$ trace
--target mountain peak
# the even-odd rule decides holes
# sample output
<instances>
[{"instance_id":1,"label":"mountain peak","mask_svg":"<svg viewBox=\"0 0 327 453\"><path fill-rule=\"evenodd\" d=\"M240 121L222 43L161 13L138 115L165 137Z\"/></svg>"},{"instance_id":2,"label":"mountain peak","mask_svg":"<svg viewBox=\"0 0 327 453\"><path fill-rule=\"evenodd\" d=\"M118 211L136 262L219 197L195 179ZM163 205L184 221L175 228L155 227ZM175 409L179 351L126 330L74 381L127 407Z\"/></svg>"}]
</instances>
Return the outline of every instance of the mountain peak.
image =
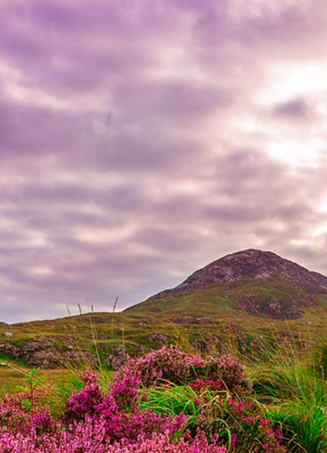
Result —
<instances>
[{"instance_id":1,"label":"mountain peak","mask_svg":"<svg viewBox=\"0 0 327 453\"><path fill-rule=\"evenodd\" d=\"M311 293L327 292L327 277L309 270L270 251L264 251L253 249L248 249L229 254L209 264L195 272L175 288L163 291L151 297L156 299L165 297L171 295L183 295L218 283L231 282L244 279L251 279L264 281L273 280L285 281L294 284L303 289Z\"/></svg>"}]
</instances>

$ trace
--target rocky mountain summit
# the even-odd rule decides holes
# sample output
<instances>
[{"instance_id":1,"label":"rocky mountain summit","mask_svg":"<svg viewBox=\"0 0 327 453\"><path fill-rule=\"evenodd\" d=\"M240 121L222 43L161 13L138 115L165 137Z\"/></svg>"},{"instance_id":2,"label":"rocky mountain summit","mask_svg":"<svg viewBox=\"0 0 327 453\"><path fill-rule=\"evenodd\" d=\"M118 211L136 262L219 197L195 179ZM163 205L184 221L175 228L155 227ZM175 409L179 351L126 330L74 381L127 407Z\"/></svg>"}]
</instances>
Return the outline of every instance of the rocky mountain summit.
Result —
<instances>
[{"instance_id":1,"label":"rocky mountain summit","mask_svg":"<svg viewBox=\"0 0 327 453\"><path fill-rule=\"evenodd\" d=\"M233 282L244 279L253 279L259 281L284 281L295 285L310 294L327 293L327 277L315 272L309 270L293 262L283 258L272 252L249 249L238 252L229 254L219 259L196 271L183 282L174 288L163 291L151 297L151 299L159 299L174 295L184 295L218 283Z\"/></svg>"},{"instance_id":2,"label":"rocky mountain summit","mask_svg":"<svg viewBox=\"0 0 327 453\"><path fill-rule=\"evenodd\" d=\"M296 319L302 316L306 310L316 309L322 304L327 306L327 277L307 269L272 252L249 249L227 255L211 263L195 272L175 288L165 290L126 310L130 312L139 313L148 311L152 312L175 314L182 313L197 316L212 313L230 313L238 314L242 312L252 315L273 319Z\"/></svg>"}]
</instances>

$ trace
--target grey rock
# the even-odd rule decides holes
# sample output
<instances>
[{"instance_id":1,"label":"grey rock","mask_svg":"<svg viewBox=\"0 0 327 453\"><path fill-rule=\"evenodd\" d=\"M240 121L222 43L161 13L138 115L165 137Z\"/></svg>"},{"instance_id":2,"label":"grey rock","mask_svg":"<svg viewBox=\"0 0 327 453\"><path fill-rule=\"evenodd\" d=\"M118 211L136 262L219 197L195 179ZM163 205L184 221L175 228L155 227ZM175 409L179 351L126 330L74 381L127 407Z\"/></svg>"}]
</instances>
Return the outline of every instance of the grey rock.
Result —
<instances>
[{"instance_id":1,"label":"grey rock","mask_svg":"<svg viewBox=\"0 0 327 453\"><path fill-rule=\"evenodd\" d=\"M206 354L209 352L210 346L206 341L201 341L197 340L191 343L192 348L200 354Z\"/></svg>"},{"instance_id":2,"label":"grey rock","mask_svg":"<svg viewBox=\"0 0 327 453\"><path fill-rule=\"evenodd\" d=\"M216 322L211 319L211 318L208 317L198 318L198 323L201 325L206 325L213 324Z\"/></svg>"},{"instance_id":3,"label":"grey rock","mask_svg":"<svg viewBox=\"0 0 327 453\"><path fill-rule=\"evenodd\" d=\"M125 347L122 343L121 345L118 345L113 348L113 354L109 355L106 360L106 364L110 366L115 370L117 370L121 368L126 363L127 355Z\"/></svg>"},{"instance_id":4,"label":"grey rock","mask_svg":"<svg viewBox=\"0 0 327 453\"><path fill-rule=\"evenodd\" d=\"M68 348L70 349L62 354L61 355L62 359L61 357L62 362L64 362L72 364L84 364L91 365L97 362L97 358L95 354L90 352L90 351Z\"/></svg>"},{"instance_id":5,"label":"grey rock","mask_svg":"<svg viewBox=\"0 0 327 453\"><path fill-rule=\"evenodd\" d=\"M29 341L23 346L22 351L25 354L33 353L34 352L52 347L52 345L51 341L46 338L42 337L35 337L34 339Z\"/></svg>"},{"instance_id":6,"label":"grey rock","mask_svg":"<svg viewBox=\"0 0 327 453\"><path fill-rule=\"evenodd\" d=\"M29 365L36 368L38 367L46 369L54 367L59 364L60 360L59 353L55 349L51 341L46 338L37 336L32 340L28 341L19 351L19 357Z\"/></svg>"},{"instance_id":7,"label":"grey rock","mask_svg":"<svg viewBox=\"0 0 327 453\"><path fill-rule=\"evenodd\" d=\"M198 320L197 320L196 316L183 316L174 319L174 322L178 324L197 324Z\"/></svg>"},{"instance_id":8,"label":"grey rock","mask_svg":"<svg viewBox=\"0 0 327 453\"><path fill-rule=\"evenodd\" d=\"M150 334L147 338L154 343L155 343L162 346L168 344L169 342L168 338L165 334L159 333L152 333L154 334Z\"/></svg>"},{"instance_id":9,"label":"grey rock","mask_svg":"<svg viewBox=\"0 0 327 453\"><path fill-rule=\"evenodd\" d=\"M19 348L11 344L7 343L5 344L0 344L0 349L4 355L14 359L18 358L19 354Z\"/></svg>"},{"instance_id":10,"label":"grey rock","mask_svg":"<svg viewBox=\"0 0 327 453\"><path fill-rule=\"evenodd\" d=\"M281 303L277 302L273 302L268 305L268 308L272 315L273 315L279 318L280 317L282 316L282 307Z\"/></svg>"},{"instance_id":11,"label":"grey rock","mask_svg":"<svg viewBox=\"0 0 327 453\"><path fill-rule=\"evenodd\" d=\"M29 365L34 368L38 368L47 369L52 368L56 365L59 365L59 358L57 354L50 350L40 350L32 353L26 360Z\"/></svg>"}]
</instances>

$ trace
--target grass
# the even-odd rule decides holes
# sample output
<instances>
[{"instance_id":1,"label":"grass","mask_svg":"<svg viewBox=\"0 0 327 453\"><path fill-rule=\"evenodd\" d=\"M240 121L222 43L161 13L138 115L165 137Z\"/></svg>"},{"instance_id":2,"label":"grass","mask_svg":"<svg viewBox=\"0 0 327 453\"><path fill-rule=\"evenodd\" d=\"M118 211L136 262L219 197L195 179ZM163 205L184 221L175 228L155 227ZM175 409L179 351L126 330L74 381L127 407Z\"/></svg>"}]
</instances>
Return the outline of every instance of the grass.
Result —
<instances>
[{"instance_id":1,"label":"grass","mask_svg":"<svg viewBox=\"0 0 327 453\"><path fill-rule=\"evenodd\" d=\"M0 394L2 395L7 393L11 393L15 391L17 391L18 386L23 385L24 383L24 375L19 371L12 369L8 369L7 367L1 366L0 371Z\"/></svg>"},{"instance_id":2,"label":"grass","mask_svg":"<svg viewBox=\"0 0 327 453\"><path fill-rule=\"evenodd\" d=\"M327 383L321 368L321 361L325 359L324 352L319 345L313 344L311 349L304 357L293 347L283 345L275 355L271 354L269 358L260 362L249 368L256 397L266 408L267 416L272 419L275 425L281 428L291 452L308 453L327 452ZM323 343L326 339L319 339Z\"/></svg>"},{"instance_id":3,"label":"grass","mask_svg":"<svg viewBox=\"0 0 327 453\"><path fill-rule=\"evenodd\" d=\"M179 414L192 415L196 416L198 414L199 410L195 402L197 395L190 386L175 385L169 384L168 386L163 385L145 390L145 398L141 405L142 410L151 407L155 407L156 413L163 414L168 413L175 416Z\"/></svg>"},{"instance_id":4,"label":"grass","mask_svg":"<svg viewBox=\"0 0 327 453\"><path fill-rule=\"evenodd\" d=\"M230 447L231 443L231 433L228 424L223 418L223 414L226 415L228 403L228 396L227 392L223 391L213 393L207 388L203 388L200 398L206 403L199 405L199 395L188 385L178 385L169 383L169 385L162 385L154 388L146 389L144 401L140 405L142 410L150 408L154 408L157 414L168 414L175 416L182 414L186 416L188 421L186 427L189 431L195 433L198 426L205 424L203 419L199 424L199 419L201 419L201 412L206 411L206 420L211 420L211 422L220 433L221 438L226 437ZM219 412L217 415L217 407L219 407Z\"/></svg>"}]
</instances>

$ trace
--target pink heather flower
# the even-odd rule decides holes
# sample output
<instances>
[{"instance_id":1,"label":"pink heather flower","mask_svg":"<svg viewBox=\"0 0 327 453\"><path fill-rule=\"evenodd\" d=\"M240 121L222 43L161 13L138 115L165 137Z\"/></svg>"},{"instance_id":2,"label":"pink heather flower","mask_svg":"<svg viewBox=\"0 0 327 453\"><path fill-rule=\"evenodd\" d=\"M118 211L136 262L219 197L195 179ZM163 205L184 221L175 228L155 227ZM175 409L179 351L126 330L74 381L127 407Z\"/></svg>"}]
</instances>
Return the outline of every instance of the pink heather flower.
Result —
<instances>
[{"instance_id":1,"label":"pink heather flower","mask_svg":"<svg viewBox=\"0 0 327 453\"><path fill-rule=\"evenodd\" d=\"M232 435L231 433L231 449L234 450L236 445L237 439L237 435L233 433Z\"/></svg>"},{"instance_id":2,"label":"pink heather flower","mask_svg":"<svg viewBox=\"0 0 327 453\"><path fill-rule=\"evenodd\" d=\"M275 433L280 442L282 442L284 438L284 437L280 430L277 428L276 430L275 428Z\"/></svg>"},{"instance_id":3,"label":"pink heather flower","mask_svg":"<svg viewBox=\"0 0 327 453\"><path fill-rule=\"evenodd\" d=\"M128 359L127 365L118 372L116 378L117 381L121 380L125 375L134 372L135 376L141 379L141 382L144 387L149 387L155 384L159 380L166 380L175 383L185 383L195 378L198 371L205 368L206 362L198 356L191 356L181 351L177 348L172 346L165 346L157 351L153 351L138 359Z\"/></svg>"}]
</instances>

